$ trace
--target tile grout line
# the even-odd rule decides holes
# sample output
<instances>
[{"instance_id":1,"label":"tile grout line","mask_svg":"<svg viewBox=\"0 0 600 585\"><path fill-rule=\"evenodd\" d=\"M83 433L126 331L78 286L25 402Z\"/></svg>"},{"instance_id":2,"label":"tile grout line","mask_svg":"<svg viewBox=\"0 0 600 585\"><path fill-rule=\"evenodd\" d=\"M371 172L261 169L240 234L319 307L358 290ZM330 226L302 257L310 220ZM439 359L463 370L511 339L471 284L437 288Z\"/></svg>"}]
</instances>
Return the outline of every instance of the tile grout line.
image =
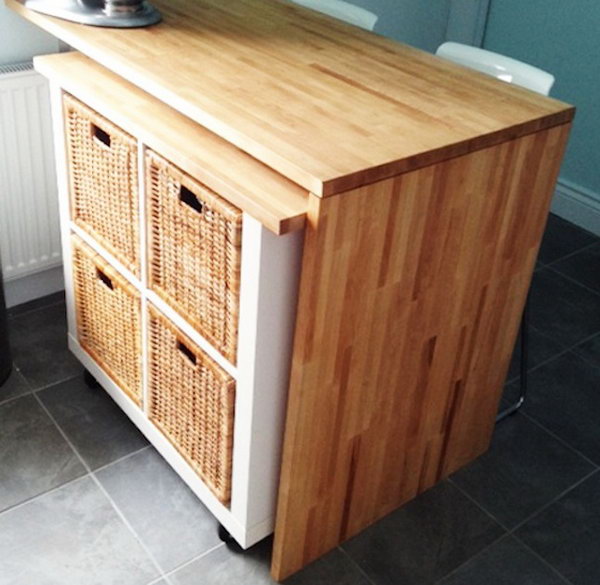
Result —
<instances>
[{"instance_id":1,"label":"tile grout line","mask_svg":"<svg viewBox=\"0 0 600 585\"><path fill-rule=\"evenodd\" d=\"M511 537L515 539L563 580L566 585L574 585L551 564L517 536L516 531L518 530L535 517L542 513L570 492L589 479L599 471L598 466L594 465L596 468L575 482L512 528L508 528L501 522L482 505L462 488L449 478L448 481L453 485L471 501L482 511L499 524L506 532L506 533L446 575L433 585L443 585L443 581L468 563L505 538Z\"/></svg>"},{"instance_id":2,"label":"tile grout line","mask_svg":"<svg viewBox=\"0 0 600 585\"><path fill-rule=\"evenodd\" d=\"M516 540L520 544L536 558L540 561L546 566L562 580L564 581L565 585L573 585L573 583L566 577L555 567L548 561L544 557L539 554L520 538L515 534L509 535Z\"/></svg>"},{"instance_id":3,"label":"tile grout line","mask_svg":"<svg viewBox=\"0 0 600 585\"><path fill-rule=\"evenodd\" d=\"M149 449L152 445L148 444L125 455L97 468L91 472L95 474L123 461L140 453L146 449Z\"/></svg>"},{"instance_id":4,"label":"tile grout line","mask_svg":"<svg viewBox=\"0 0 600 585\"><path fill-rule=\"evenodd\" d=\"M576 348L582 344L587 342L593 339L600 334L600 330L588 336L581 339L575 343L565 348L527 370L527 374L531 374L543 366L570 352L574 354L593 366L598 367L597 364L590 363L589 361L578 354ZM519 381L520 377L521 376L517 375L515 377L506 380L505 384L510 385ZM548 339L552 339L554 338L542 333L538 330L539 333Z\"/></svg>"},{"instance_id":5,"label":"tile grout line","mask_svg":"<svg viewBox=\"0 0 600 585\"><path fill-rule=\"evenodd\" d=\"M487 545L468 559L463 562L438 580L433 583L433 585L443 585L443 582L450 577L455 574L461 569L473 561L486 553L490 549L497 544L506 539L511 538L510 533L506 533Z\"/></svg>"},{"instance_id":6,"label":"tile grout line","mask_svg":"<svg viewBox=\"0 0 600 585\"><path fill-rule=\"evenodd\" d=\"M447 481L459 491L464 496L474 504L486 515L501 527L505 532L505 534L510 534L511 530L502 522L497 518L473 497L463 488L456 483L454 481L451 477L447 477Z\"/></svg>"},{"instance_id":7,"label":"tile grout line","mask_svg":"<svg viewBox=\"0 0 600 585\"><path fill-rule=\"evenodd\" d=\"M90 476L90 475L87 471L79 476L54 487L44 491L23 501L8 507L0 512L0 517L4 514L13 511L44 497L53 493L65 487L73 484Z\"/></svg>"},{"instance_id":8,"label":"tile grout line","mask_svg":"<svg viewBox=\"0 0 600 585\"><path fill-rule=\"evenodd\" d=\"M34 393L40 392L48 389L56 385L64 383L71 380L80 378L84 372L82 371L76 374L71 375L46 385L41 386L38 388L32 389ZM27 378L22 374L25 379Z\"/></svg>"},{"instance_id":9,"label":"tile grout line","mask_svg":"<svg viewBox=\"0 0 600 585\"><path fill-rule=\"evenodd\" d=\"M590 459L584 454L570 444L568 442L557 435L534 417L523 410L520 414L556 440L575 454L579 456L594 467L596 470L600 469L600 465Z\"/></svg>"},{"instance_id":10,"label":"tile grout line","mask_svg":"<svg viewBox=\"0 0 600 585\"><path fill-rule=\"evenodd\" d=\"M600 471L596 466L596 468L575 482L537 510L531 514L515 526L514 528L510 530L510 534L513 534L531 520L541 514L573 490L599 472Z\"/></svg>"},{"instance_id":11,"label":"tile grout line","mask_svg":"<svg viewBox=\"0 0 600 585\"><path fill-rule=\"evenodd\" d=\"M188 566L198 560L204 557L221 548L226 546L225 542L220 542L220 543L203 552L188 560L184 562L172 569L167 572L163 573L163 577L170 581L169 577L173 575L180 570Z\"/></svg>"},{"instance_id":12,"label":"tile grout line","mask_svg":"<svg viewBox=\"0 0 600 585\"><path fill-rule=\"evenodd\" d=\"M352 566L356 568L358 571L366 580L370 585L376 585L375 581L373 581L365 571L351 555L340 545L335 548L340 551L345 558L350 562Z\"/></svg>"},{"instance_id":13,"label":"tile grout line","mask_svg":"<svg viewBox=\"0 0 600 585\"><path fill-rule=\"evenodd\" d=\"M18 367L14 364L19 374L25 381L29 389L29 390L17 396L7 398L3 400L0 400L0 406L4 405L4 404L22 397L31 395L48 389L56 385L65 383L71 380L79 378L81 374L76 374L56 381L46 385L41 386L38 388L33 388L30 382Z\"/></svg>"},{"instance_id":14,"label":"tile grout line","mask_svg":"<svg viewBox=\"0 0 600 585\"><path fill-rule=\"evenodd\" d=\"M139 544L157 571L160 577L166 577L164 572L152 553L141 539L103 486L94 473L70 440L66 434L35 392L34 394L35 398L54 424L64 439L79 459L82 464L87 471L90 478L105 497L112 508Z\"/></svg>"},{"instance_id":15,"label":"tile grout line","mask_svg":"<svg viewBox=\"0 0 600 585\"><path fill-rule=\"evenodd\" d=\"M17 370L20 376L23 378L29 389L29 390L19 395L0 400L0 406L4 405L4 404L22 397L31 395L48 389L56 385L64 383L73 379L79 378L81 374L76 374L56 381L38 388L33 388L30 382L18 367L14 363L14 366Z\"/></svg>"},{"instance_id":16,"label":"tile grout line","mask_svg":"<svg viewBox=\"0 0 600 585\"><path fill-rule=\"evenodd\" d=\"M29 390L25 392L16 396L13 396L0 401L0 407L2 407L7 404L24 397L33 395L36 392L33 390Z\"/></svg>"},{"instance_id":17,"label":"tile grout line","mask_svg":"<svg viewBox=\"0 0 600 585\"><path fill-rule=\"evenodd\" d=\"M576 250L558 258L548 263L539 263L544 265L542 267L550 267L554 264L570 258L578 254L599 244L600 242L600 238L595 236L598 241L593 242L582 247Z\"/></svg>"},{"instance_id":18,"label":"tile grout line","mask_svg":"<svg viewBox=\"0 0 600 585\"><path fill-rule=\"evenodd\" d=\"M549 264L546 268L547 268L554 273L564 278L570 282L578 285L587 291L592 293L597 296L600 296L600 292L592 288L570 276L563 273L558 270Z\"/></svg>"}]
</instances>

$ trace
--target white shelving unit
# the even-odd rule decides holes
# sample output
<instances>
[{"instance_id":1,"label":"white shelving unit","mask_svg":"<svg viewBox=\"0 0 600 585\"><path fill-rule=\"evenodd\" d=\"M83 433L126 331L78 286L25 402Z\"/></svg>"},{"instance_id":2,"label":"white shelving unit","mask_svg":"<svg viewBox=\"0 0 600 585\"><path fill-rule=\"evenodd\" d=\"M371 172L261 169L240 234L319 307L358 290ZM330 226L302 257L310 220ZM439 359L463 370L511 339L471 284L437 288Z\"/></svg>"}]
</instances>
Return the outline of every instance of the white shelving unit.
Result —
<instances>
[{"instance_id":1,"label":"white shelving unit","mask_svg":"<svg viewBox=\"0 0 600 585\"><path fill-rule=\"evenodd\" d=\"M51 95L58 181L69 338L69 347L87 369L241 546L245 549L273 532L287 389L290 365L303 238L301 230L277 236L248 214L244 212L242 234L242 254L237 364L230 363L181 316L147 287L146 226L144 179L144 142L138 138L138 159L140 215L141 278L137 278L91 237L71 221L69 187L62 99L63 89L54 82L51 86ZM146 408L141 409L125 394L79 344L77 331L70 238L71 233L76 234L139 290L142 300L143 405L147 405L147 301L153 304L236 380L231 502L228 508L217 499L171 442L149 420ZM123 130L135 136L135 132L120 124ZM100 115L110 118L107 113L97 110Z\"/></svg>"}]
</instances>

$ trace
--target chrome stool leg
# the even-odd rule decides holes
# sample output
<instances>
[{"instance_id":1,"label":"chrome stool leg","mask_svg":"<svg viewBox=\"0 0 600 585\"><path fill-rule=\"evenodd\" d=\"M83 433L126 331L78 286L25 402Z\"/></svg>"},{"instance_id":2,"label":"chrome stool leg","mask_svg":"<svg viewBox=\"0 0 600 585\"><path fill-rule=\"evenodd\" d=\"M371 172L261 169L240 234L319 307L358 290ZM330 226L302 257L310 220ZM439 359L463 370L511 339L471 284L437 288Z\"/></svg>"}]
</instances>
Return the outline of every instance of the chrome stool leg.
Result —
<instances>
[{"instance_id":1,"label":"chrome stool leg","mask_svg":"<svg viewBox=\"0 0 600 585\"><path fill-rule=\"evenodd\" d=\"M529 311L530 297L528 293L522 316L520 331L521 338L520 341L521 348L520 371L520 383L519 387L520 391L518 399L512 404L498 414L496 418L496 424L511 415L517 412L522 406L526 398L528 383L528 366L529 358L528 354L529 338Z\"/></svg>"}]
</instances>

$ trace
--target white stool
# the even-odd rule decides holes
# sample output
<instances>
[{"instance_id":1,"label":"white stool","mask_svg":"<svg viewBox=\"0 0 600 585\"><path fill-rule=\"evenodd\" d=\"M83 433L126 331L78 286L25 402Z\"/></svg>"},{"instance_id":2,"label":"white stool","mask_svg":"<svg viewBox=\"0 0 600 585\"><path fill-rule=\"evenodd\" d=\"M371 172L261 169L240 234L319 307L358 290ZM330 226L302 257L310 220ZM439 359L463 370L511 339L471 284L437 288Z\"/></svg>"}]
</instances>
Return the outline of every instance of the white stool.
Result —
<instances>
[{"instance_id":1,"label":"white stool","mask_svg":"<svg viewBox=\"0 0 600 585\"><path fill-rule=\"evenodd\" d=\"M295 3L339 19L367 30L373 30L374 26L378 19L377 15L365 9L350 3L343 0L291 0Z\"/></svg>"}]
</instances>

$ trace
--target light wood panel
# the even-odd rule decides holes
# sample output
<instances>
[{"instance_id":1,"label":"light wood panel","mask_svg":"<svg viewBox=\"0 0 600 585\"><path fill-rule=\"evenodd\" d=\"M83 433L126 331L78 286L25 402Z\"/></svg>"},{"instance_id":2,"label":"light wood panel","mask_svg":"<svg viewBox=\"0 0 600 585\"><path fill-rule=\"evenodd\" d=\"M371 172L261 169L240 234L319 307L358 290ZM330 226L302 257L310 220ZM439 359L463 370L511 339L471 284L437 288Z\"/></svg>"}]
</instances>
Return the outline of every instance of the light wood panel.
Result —
<instances>
[{"instance_id":1,"label":"light wood panel","mask_svg":"<svg viewBox=\"0 0 600 585\"><path fill-rule=\"evenodd\" d=\"M72 53L35 57L35 69L97 111L193 176L257 219L275 234L282 234L303 227L307 208L308 192L248 155L143 91L79 53Z\"/></svg>"},{"instance_id":2,"label":"light wood panel","mask_svg":"<svg viewBox=\"0 0 600 585\"><path fill-rule=\"evenodd\" d=\"M279 581L483 453L487 448L569 128L563 125L327 199L310 198L288 409L272 572Z\"/></svg>"},{"instance_id":3,"label":"light wood panel","mask_svg":"<svg viewBox=\"0 0 600 585\"><path fill-rule=\"evenodd\" d=\"M36 14L22 7L21 0L7 0L7 5L87 55L315 194L331 195L571 120L571 107L502 82L282 0L154 0L164 17L164 22L151 28L122 30L88 27Z\"/></svg>"}]
</instances>

